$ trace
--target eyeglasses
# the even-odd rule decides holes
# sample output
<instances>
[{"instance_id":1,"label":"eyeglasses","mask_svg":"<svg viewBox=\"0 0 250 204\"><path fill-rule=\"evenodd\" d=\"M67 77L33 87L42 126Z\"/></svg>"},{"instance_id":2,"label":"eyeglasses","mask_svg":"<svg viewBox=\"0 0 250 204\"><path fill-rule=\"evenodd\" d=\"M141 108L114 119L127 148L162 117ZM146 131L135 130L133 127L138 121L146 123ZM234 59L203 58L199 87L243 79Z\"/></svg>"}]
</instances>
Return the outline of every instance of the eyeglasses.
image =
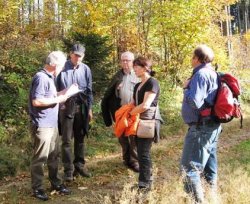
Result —
<instances>
[{"instance_id":1,"label":"eyeglasses","mask_svg":"<svg viewBox=\"0 0 250 204\"><path fill-rule=\"evenodd\" d=\"M125 63L132 62L132 60L121 60L121 62Z\"/></svg>"}]
</instances>

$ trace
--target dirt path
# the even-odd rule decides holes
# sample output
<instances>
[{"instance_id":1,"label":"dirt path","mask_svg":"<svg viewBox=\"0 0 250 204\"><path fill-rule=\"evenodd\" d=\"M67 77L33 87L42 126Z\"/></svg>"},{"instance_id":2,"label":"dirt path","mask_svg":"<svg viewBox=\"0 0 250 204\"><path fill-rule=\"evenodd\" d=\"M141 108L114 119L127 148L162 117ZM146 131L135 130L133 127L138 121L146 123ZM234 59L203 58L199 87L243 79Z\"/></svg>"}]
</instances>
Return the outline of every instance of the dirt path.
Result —
<instances>
[{"instance_id":1,"label":"dirt path","mask_svg":"<svg viewBox=\"0 0 250 204\"><path fill-rule=\"evenodd\" d=\"M126 169L121 162L121 157L120 152L103 157L101 156L89 159L87 162L89 169L93 172L93 177L88 179L84 178L78 178L72 183L68 185L73 192L71 196L50 195L50 200L45 203L74 204L84 203L88 204L111 203L120 203L122 193L124 190L124 186L136 184L138 175L130 170ZM178 170L179 158L181 154L183 138L183 135L177 135L173 136L169 136L153 147L152 154L154 165L155 183L160 186L161 182L171 180L174 176L178 175ZM31 196L30 185L30 177L29 172L25 172L14 178L6 178L0 182L0 203L6 204L19 203L17 204L36 203L41 203ZM221 136L219 146L219 154L225 154L229 149L242 141L250 139L250 127L246 126L243 130L238 128L238 123L224 124L224 130ZM48 191L49 185L47 179L45 185ZM245 121L247 124L249 121Z\"/></svg>"}]
</instances>

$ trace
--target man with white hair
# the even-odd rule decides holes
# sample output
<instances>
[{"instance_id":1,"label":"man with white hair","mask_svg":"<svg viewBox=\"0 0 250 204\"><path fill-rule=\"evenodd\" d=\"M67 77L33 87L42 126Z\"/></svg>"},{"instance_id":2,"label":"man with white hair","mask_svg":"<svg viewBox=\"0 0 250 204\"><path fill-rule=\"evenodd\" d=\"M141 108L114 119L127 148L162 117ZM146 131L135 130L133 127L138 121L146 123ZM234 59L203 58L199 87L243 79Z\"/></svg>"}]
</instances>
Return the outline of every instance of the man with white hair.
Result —
<instances>
[{"instance_id":1,"label":"man with white hair","mask_svg":"<svg viewBox=\"0 0 250 204\"><path fill-rule=\"evenodd\" d=\"M211 48L204 44L197 46L193 53L192 62L193 71L191 78L184 83L184 95L182 107L182 116L184 121L189 127L188 131L185 138L181 162L181 166L184 176L184 187L186 192L191 194L195 200L196 203L202 203L204 200L204 195L201 183L201 174L214 192L216 190L217 182L217 143L221 129L221 124L213 119L211 112L205 110L214 105L218 87L218 75L213 69L211 63L214 57L214 54Z\"/></svg>"},{"instance_id":2,"label":"man with white hair","mask_svg":"<svg viewBox=\"0 0 250 204\"><path fill-rule=\"evenodd\" d=\"M56 75L61 71L65 63L66 59L65 55L60 51L53 51L48 56L44 68L36 73L32 80L29 96L29 112L32 122L31 127L31 131L34 147L34 152L31 163L31 181L33 192L33 196L41 200L48 200L48 196L45 192L42 185L44 174L43 166L47 161L49 179L51 184L51 190L55 190L62 194L70 194L70 191L62 183L58 175L59 148L58 127L58 117L59 103L66 101L68 97L69 90L78 89L76 85L72 85L70 89L59 92L56 91L55 80Z\"/></svg>"},{"instance_id":3,"label":"man with white hair","mask_svg":"<svg viewBox=\"0 0 250 204\"><path fill-rule=\"evenodd\" d=\"M115 121L115 111L123 105L130 103L132 101L133 95L134 86L139 82L139 78L137 78L134 72L133 67L134 54L128 51L121 54L120 63L121 68L112 78L111 82L108 87L104 95L101 105L103 118L106 126L111 126L113 121ZM139 168L137 152L134 136L128 137L122 135L119 139L119 143L121 144L123 161L124 165L130 168L135 172L139 172Z\"/></svg>"}]
</instances>

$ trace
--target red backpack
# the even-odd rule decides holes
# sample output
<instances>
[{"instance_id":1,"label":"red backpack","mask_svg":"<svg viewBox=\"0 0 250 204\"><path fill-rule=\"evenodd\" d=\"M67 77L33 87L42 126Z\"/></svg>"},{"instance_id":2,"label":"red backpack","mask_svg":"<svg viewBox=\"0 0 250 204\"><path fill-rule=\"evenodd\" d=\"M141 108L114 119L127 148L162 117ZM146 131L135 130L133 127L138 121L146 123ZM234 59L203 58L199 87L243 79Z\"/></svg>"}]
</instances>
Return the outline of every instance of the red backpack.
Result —
<instances>
[{"instance_id":1,"label":"red backpack","mask_svg":"<svg viewBox=\"0 0 250 204\"><path fill-rule=\"evenodd\" d=\"M218 90L215 101L214 106L210 109L212 114L216 121L223 123L225 123L229 122L234 118L241 118L241 126L240 126L242 129L242 124L243 118L238 97L240 94L240 88L238 80L233 76L230 74L217 73L219 78L219 85ZM204 109L206 110L201 111L201 116L205 116L207 113L209 109Z\"/></svg>"}]
</instances>

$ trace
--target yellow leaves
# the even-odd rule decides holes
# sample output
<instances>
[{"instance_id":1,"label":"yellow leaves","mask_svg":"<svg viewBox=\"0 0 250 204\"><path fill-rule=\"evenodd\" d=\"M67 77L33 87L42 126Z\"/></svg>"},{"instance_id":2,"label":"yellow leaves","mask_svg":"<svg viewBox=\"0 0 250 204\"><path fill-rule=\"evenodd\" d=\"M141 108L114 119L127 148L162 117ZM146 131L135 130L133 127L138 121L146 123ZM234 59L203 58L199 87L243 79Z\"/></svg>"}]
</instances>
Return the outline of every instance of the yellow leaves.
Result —
<instances>
[{"instance_id":1,"label":"yellow leaves","mask_svg":"<svg viewBox=\"0 0 250 204\"><path fill-rule=\"evenodd\" d=\"M250 40L250 32L249 31L245 33L247 34L244 35L244 39L248 44Z\"/></svg>"},{"instance_id":2,"label":"yellow leaves","mask_svg":"<svg viewBox=\"0 0 250 204\"><path fill-rule=\"evenodd\" d=\"M11 0L12 1L0 1L0 26L2 26L2 24L7 22L11 16L13 17L17 11L19 3L15 1Z\"/></svg>"}]
</instances>

